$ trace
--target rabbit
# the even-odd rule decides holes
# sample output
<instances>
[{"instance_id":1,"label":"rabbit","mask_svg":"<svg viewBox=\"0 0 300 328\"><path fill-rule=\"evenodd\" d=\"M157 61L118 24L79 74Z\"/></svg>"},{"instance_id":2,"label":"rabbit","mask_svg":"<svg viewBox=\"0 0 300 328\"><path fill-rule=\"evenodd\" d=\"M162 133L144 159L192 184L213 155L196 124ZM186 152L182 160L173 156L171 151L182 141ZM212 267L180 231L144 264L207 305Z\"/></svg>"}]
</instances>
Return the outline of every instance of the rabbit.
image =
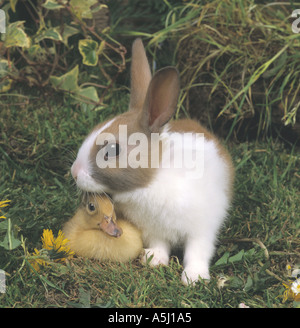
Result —
<instances>
[{"instance_id":1,"label":"rabbit","mask_svg":"<svg viewBox=\"0 0 300 328\"><path fill-rule=\"evenodd\" d=\"M117 210L141 230L144 244L146 247L143 261L151 260L152 265L168 265L171 248L177 246L183 247L184 251L182 279L183 283L192 285L200 279L210 279L209 266L215 247L216 237L227 215L231 202L234 177L234 169L230 155L213 134L208 131L197 122L190 119L171 120L176 110L180 91L179 74L175 67L166 67L159 70L152 76L142 40L137 38L132 45L131 80L131 91L128 111L97 125L85 139L71 168L71 173L79 189L92 192L107 192L112 196ZM184 154L185 165L176 165L176 156ZM195 169L193 158L197 155L199 169ZM159 147L152 147L158 139ZM169 162L169 166L164 164Z\"/></svg>"},{"instance_id":2,"label":"rabbit","mask_svg":"<svg viewBox=\"0 0 300 328\"><path fill-rule=\"evenodd\" d=\"M113 204L106 195L93 196L89 195L82 206L78 209L73 218L68 221L63 227L63 231L68 241L68 245L77 255L90 258L97 259L104 261L125 262L137 258L143 251L141 232L129 222L123 219L118 219L117 222Z\"/></svg>"}]
</instances>

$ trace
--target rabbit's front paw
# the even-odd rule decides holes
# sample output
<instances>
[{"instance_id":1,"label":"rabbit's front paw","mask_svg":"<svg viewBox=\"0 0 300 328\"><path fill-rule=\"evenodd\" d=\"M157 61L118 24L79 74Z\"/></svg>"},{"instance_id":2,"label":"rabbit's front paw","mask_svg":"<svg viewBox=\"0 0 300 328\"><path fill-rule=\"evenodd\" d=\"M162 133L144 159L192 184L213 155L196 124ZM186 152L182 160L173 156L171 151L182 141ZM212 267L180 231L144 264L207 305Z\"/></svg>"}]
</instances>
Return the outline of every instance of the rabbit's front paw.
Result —
<instances>
[{"instance_id":1,"label":"rabbit's front paw","mask_svg":"<svg viewBox=\"0 0 300 328\"><path fill-rule=\"evenodd\" d=\"M208 268L205 267L205 268L186 267L183 272L182 275L182 282L186 285L194 285L199 279L210 280L210 277Z\"/></svg>"},{"instance_id":2,"label":"rabbit's front paw","mask_svg":"<svg viewBox=\"0 0 300 328\"><path fill-rule=\"evenodd\" d=\"M142 257L142 262L145 263L150 262L148 263L152 266L163 265L168 265L169 260L169 256L167 252L166 253L163 249L155 248L147 248L149 249L145 249L144 255Z\"/></svg>"}]
</instances>

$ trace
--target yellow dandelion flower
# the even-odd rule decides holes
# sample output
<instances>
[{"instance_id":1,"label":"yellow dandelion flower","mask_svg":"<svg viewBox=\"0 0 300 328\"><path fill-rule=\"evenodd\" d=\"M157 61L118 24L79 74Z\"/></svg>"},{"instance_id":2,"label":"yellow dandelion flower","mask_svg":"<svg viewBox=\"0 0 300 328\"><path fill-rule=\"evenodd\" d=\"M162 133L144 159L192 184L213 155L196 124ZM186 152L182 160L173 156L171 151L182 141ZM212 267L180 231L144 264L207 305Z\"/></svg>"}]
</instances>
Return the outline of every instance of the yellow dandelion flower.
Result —
<instances>
[{"instance_id":1,"label":"yellow dandelion flower","mask_svg":"<svg viewBox=\"0 0 300 328\"><path fill-rule=\"evenodd\" d=\"M46 260L45 261L46 256L40 252L40 251L35 248L33 253L30 255L30 259L28 259L29 262L33 268L37 271L39 271L42 266L47 266L48 264Z\"/></svg>"},{"instance_id":2,"label":"yellow dandelion flower","mask_svg":"<svg viewBox=\"0 0 300 328\"><path fill-rule=\"evenodd\" d=\"M5 201L0 201L0 208L2 208L8 206L11 200L3 200ZM4 216L0 216L0 220L1 218L6 219L6 217ZM1 209L0 212L2 212Z\"/></svg>"},{"instance_id":3,"label":"yellow dandelion flower","mask_svg":"<svg viewBox=\"0 0 300 328\"><path fill-rule=\"evenodd\" d=\"M60 230L59 230L57 238L55 240L54 246L56 250L67 252L67 253L71 251L70 250L69 247L66 246L68 242L68 239L65 238L64 233Z\"/></svg>"},{"instance_id":4,"label":"yellow dandelion flower","mask_svg":"<svg viewBox=\"0 0 300 328\"><path fill-rule=\"evenodd\" d=\"M0 207L5 207L9 205L8 203L12 200L3 200L5 201L0 201Z\"/></svg>"},{"instance_id":5,"label":"yellow dandelion flower","mask_svg":"<svg viewBox=\"0 0 300 328\"><path fill-rule=\"evenodd\" d=\"M52 230L48 229L44 229L43 232L41 239L42 240L42 244L44 249L51 250L53 247L54 240L54 236Z\"/></svg>"},{"instance_id":6,"label":"yellow dandelion flower","mask_svg":"<svg viewBox=\"0 0 300 328\"><path fill-rule=\"evenodd\" d=\"M71 258L74 254L67 245L68 240L65 237L62 231L60 230L57 237L54 237L52 230L48 229L44 229L41 237L42 245L43 249L40 251L34 248L34 253L31 254L29 261L33 268L37 271L43 266L48 266L52 262L50 261L57 262L64 262L67 258Z\"/></svg>"},{"instance_id":7,"label":"yellow dandelion flower","mask_svg":"<svg viewBox=\"0 0 300 328\"><path fill-rule=\"evenodd\" d=\"M41 238L42 240L43 248L50 251L50 258L54 260L59 260L63 261L67 258L72 257L74 254L67 245L68 241L61 230L59 230L58 235L55 239L52 230L46 229L44 229L43 234Z\"/></svg>"}]
</instances>

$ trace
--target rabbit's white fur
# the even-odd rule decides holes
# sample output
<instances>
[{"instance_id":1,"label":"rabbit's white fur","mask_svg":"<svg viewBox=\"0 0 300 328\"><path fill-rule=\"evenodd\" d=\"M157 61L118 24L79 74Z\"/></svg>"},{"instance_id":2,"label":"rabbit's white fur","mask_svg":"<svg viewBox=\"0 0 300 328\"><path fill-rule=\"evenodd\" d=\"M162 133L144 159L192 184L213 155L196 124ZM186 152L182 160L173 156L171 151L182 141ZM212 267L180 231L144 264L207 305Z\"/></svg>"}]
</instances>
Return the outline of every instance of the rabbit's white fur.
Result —
<instances>
[{"instance_id":1,"label":"rabbit's white fur","mask_svg":"<svg viewBox=\"0 0 300 328\"><path fill-rule=\"evenodd\" d=\"M196 281L199 275L205 279L209 279L208 263L213 254L216 235L226 215L229 205L227 191L227 184L229 179L228 170L213 141L204 140L204 169L205 173L201 179L186 178L184 170L170 169L160 170L153 182L147 188L142 188L129 192L115 193L114 198L120 209L143 233L144 243L150 248L146 249L145 258L153 255L152 264L168 264L171 245L185 244L184 264L185 268L181 278L187 283L187 278L191 281Z\"/></svg>"},{"instance_id":2,"label":"rabbit's white fur","mask_svg":"<svg viewBox=\"0 0 300 328\"><path fill-rule=\"evenodd\" d=\"M93 192L106 192L111 193L117 210L138 227L142 231L144 244L147 248L144 260L152 255L151 264L168 264L171 247L180 244L184 246L184 270L182 274L182 279L184 283L197 281L199 277L209 279L209 263L214 251L214 245L218 231L226 217L230 202L234 174L230 156L214 136L193 120L181 120L167 123L174 113L179 92L179 82L178 73L175 68L168 68L158 71L151 80L151 75L144 49L141 40L137 40L133 47L132 74L132 88L129 111L97 126L90 134L81 147L71 170L79 188ZM98 135L107 132L112 133L117 139L120 126L126 124L130 133L141 132L149 137L154 132L159 132L161 141L165 144L171 144L171 163L175 161L175 154L182 153L188 148L192 148L194 152L201 151L201 159L203 166L203 176L195 176L200 172L187 169L191 163L180 169L176 168L163 168L164 158L164 152L162 151L159 168L133 169L134 168L101 169L96 165L95 160L99 147L95 144ZM203 133L204 140L200 149L193 148L193 139L196 133ZM170 143L176 140L191 132L190 143ZM120 142L121 150L125 148Z\"/></svg>"},{"instance_id":3,"label":"rabbit's white fur","mask_svg":"<svg viewBox=\"0 0 300 328\"><path fill-rule=\"evenodd\" d=\"M96 183L89 173L90 172L89 157L90 152L92 147L96 141L97 136L111 125L115 121L112 119L98 129L92 131L86 139L85 139L78 152L76 161L72 164L71 172L76 172L76 182L78 187L83 190L91 192L100 191L104 190L104 188L99 188L99 184ZM81 174L77 174L78 171Z\"/></svg>"}]
</instances>

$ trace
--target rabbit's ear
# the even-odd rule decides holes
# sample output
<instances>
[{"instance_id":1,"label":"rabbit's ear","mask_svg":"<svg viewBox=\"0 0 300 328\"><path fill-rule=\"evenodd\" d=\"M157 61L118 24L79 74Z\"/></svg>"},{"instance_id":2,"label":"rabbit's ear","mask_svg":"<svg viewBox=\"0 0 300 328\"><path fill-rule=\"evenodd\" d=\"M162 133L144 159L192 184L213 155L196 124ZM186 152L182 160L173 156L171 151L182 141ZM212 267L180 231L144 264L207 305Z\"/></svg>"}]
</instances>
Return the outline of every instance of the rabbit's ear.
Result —
<instances>
[{"instance_id":1,"label":"rabbit's ear","mask_svg":"<svg viewBox=\"0 0 300 328\"><path fill-rule=\"evenodd\" d=\"M148 88L149 84L151 80L151 73L149 65L143 44L141 39L136 39L133 44L132 49L131 77L131 86L130 103L129 108L135 110L141 110L143 106Z\"/></svg>"},{"instance_id":2,"label":"rabbit's ear","mask_svg":"<svg viewBox=\"0 0 300 328\"><path fill-rule=\"evenodd\" d=\"M142 125L147 128L150 129L151 132L159 132L160 128L169 121L172 117L176 109L180 90L179 75L177 69L174 67L166 67L156 72L150 83L146 97L143 109L142 118Z\"/></svg>"}]
</instances>

